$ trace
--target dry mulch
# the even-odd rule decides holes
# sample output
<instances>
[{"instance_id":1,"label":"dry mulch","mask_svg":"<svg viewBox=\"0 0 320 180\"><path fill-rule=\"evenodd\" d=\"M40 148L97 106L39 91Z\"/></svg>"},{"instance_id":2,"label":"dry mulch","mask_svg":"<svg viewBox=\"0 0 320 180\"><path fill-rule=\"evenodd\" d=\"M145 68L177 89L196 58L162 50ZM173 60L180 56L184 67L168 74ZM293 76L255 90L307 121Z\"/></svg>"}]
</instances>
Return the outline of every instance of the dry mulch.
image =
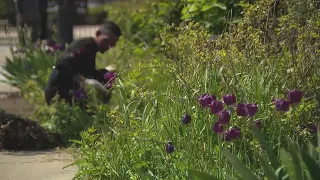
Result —
<instances>
[{"instance_id":1,"label":"dry mulch","mask_svg":"<svg viewBox=\"0 0 320 180\"><path fill-rule=\"evenodd\" d=\"M29 119L25 119L20 117L20 116L4 112L5 111L0 111L0 150L40 150L47 149L65 146L60 135L55 133L51 133L42 127L36 122Z\"/></svg>"}]
</instances>

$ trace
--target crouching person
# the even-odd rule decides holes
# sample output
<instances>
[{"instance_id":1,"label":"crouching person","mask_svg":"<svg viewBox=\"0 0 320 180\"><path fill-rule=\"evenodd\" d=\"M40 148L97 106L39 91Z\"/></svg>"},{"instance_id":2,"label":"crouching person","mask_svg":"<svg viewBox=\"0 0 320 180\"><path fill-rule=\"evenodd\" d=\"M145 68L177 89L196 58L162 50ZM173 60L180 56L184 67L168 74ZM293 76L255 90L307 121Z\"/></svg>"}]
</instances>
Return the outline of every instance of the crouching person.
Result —
<instances>
[{"instance_id":1,"label":"crouching person","mask_svg":"<svg viewBox=\"0 0 320 180\"><path fill-rule=\"evenodd\" d=\"M52 100L57 94L62 99L66 100L71 105L74 96L79 96L80 99L84 95L81 88L84 85L88 84L95 87L95 88L108 90L111 81L107 78L115 74L103 69L96 70L96 52L102 52L102 53L115 46L118 39L121 35L121 30L113 21L107 21L99 27L94 38L90 37L79 39L72 42L61 56L52 71L44 91L46 102L49 106ZM106 95L109 97L108 102L110 98L110 95Z\"/></svg>"}]
</instances>

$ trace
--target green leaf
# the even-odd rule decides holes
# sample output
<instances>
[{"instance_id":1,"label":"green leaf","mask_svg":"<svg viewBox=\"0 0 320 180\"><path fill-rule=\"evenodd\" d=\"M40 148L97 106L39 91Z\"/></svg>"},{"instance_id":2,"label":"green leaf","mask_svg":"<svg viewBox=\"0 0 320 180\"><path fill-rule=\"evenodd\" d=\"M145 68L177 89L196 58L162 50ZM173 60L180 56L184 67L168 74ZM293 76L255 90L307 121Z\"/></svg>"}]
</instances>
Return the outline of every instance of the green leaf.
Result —
<instances>
[{"instance_id":1,"label":"green leaf","mask_svg":"<svg viewBox=\"0 0 320 180\"><path fill-rule=\"evenodd\" d=\"M227 9L225 5L224 7L224 5L220 3L217 3L212 6L219 8L223 10L226 10Z\"/></svg>"},{"instance_id":2,"label":"green leaf","mask_svg":"<svg viewBox=\"0 0 320 180\"><path fill-rule=\"evenodd\" d=\"M282 180L284 180L289 179L289 175L287 174L283 175L282 171L283 172L282 168L283 170L283 167L279 167L276 171L275 174L277 178L277 179Z\"/></svg>"},{"instance_id":3,"label":"green leaf","mask_svg":"<svg viewBox=\"0 0 320 180\"><path fill-rule=\"evenodd\" d=\"M299 148L288 138L287 139L286 137L289 148L288 147L289 152L290 156L291 154L292 162L294 167L295 175L298 178L296 179L302 180L304 179L304 175L303 171L302 162L300 158L298 157L301 157L300 153L298 153Z\"/></svg>"},{"instance_id":4,"label":"green leaf","mask_svg":"<svg viewBox=\"0 0 320 180\"><path fill-rule=\"evenodd\" d=\"M225 178L228 180L237 180L231 176L227 175L225 175Z\"/></svg>"},{"instance_id":5,"label":"green leaf","mask_svg":"<svg viewBox=\"0 0 320 180\"><path fill-rule=\"evenodd\" d=\"M270 161L272 166L274 169L278 169L280 167L280 163L270 146L264 139L261 134L259 129L255 126L253 126L253 133L255 137L259 142L262 147L262 149L264 149L265 150ZM282 172L282 174L280 171L280 176L282 176L286 173Z\"/></svg>"},{"instance_id":6,"label":"green leaf","mask_svg":"<svg viewBox=\"0 0 320 180\"><path fill-rule=\"evenodd\" d=\"M265 157L264 155L258 154L256 155L260 158L257 159L259 159L264 170L266 174L265 174L268 179L269 180L277 180L278 178L276 176L272 166L271 166L269 162Z\"/></svg>"},{"instance_id":7,"label":"green leaf","mask_svg":"<svg viewBox=\"0 0 320 180\"><path fill-rule=\"evenodd\" d=\"M214 6L214 4L208 5L210 4L205 4L207 5L202 6L201 11L204 12L209 10L213 8Z\"/></svg>"},{"instance_id":8,"label":"green leaf","mask_svg":"<svg viewBox=\"0 0 320 180\"><path fill-rule=\"evenodd\" d=\"M188 174L190 174L190 176L197 177L202 180L219 180L219 179L213 176L206 173L201 172L199 171L188 169L187 170Z\"/></svg>"},{"instance_id":9,"label":"green leaf","mask_svg":"<svg viewBox=\"0 0 320 180\"><path fill-rule=\"evenodd\" d=\"M195 4L191 4L193 5L190 5L188 9L186 10L191 13L196 12L199 10L198 6Z\"/></svg>"},{"instance_id":10,"label":"green leaf","mask_svg":"<svg viewBox=\"0 0 320 180\"><path fill-rule=\"evenodd\" d=\"M308 143L308 147L310 156L317 161L318 159L318 155L316 150L313 145L309 142Z\"/></svg>"},{"instance_id":11,"label":"green leaf","mask_svg":"<svg viewBox=\"0 0 320 180\"><path fill-rule=\"evenodd\" d=\"M302 157L303 162L305 163L312 179L315 180L319 179L320 175L320 169L318 165L315 160L313 160L311 156L306 152L305 151L301 151Z\"/></svg>"},{"instance_id":12,"label":"green leaf","mask_svg":"<svg viewBox=\"0 0 320 180\"><path fill-rule=\"evenodd\" d=\"M250 180L258 180L258 179L245 164L244 164L235 156L223 148L221 146L220 149L222 153L230 162L233 166L243 178L243 179Z\"/></svg>"}]
</instances>

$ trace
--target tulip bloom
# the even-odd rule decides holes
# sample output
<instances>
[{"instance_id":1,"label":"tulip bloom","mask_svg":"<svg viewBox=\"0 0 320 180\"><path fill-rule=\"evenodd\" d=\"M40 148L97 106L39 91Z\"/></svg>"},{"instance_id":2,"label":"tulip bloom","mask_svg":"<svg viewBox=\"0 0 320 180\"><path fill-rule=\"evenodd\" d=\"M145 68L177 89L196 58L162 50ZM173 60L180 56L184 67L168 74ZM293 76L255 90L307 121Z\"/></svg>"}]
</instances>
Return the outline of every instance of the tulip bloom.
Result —
<instances>
[{"instance_id":1,"label":"tulip bloom","mask_svg":"<svg viewBox=\"0 0 320 180\"><path fill-rule=\"evenodd\" d=\"M258 108L257 104L246 104L246 107L245 105L247 112L247 114L251 117L255 116L256 112L257 114Z\"/></svg>"},{"instance_id":2,"label":"tulip bloom","mask_svg":"<svg viewBox=\"0 0 320 180\"><path fill-rule=\"evenodd\" d=\"M168 144L165 145L165 148L166 152L170 154L174 152L174 147L172 142L170 141L166 143Z\"/></svg>"},{"instance_id":3,"label":"tulip bloom","mask_svg":"<svg viewBox=\"0 0 320 180\"><path fill-rule=\"evenodd\" d=\"M275 106L277 111L280 111L285 112L289 110L289 105L291 104L287 101L282 99L276 99L275 102Z\"/></svg>"},{"instance_id":4,"label":"tulip bloom","mask_svg":"<svg viewBox=\"0 0 320 180\"><path fill-rule=\"evenodd\" d=\"M303 95L302 91L296 90L292 90L288 92L288 100L290 104L293 104L300 103L302 99L302 95Z\"/></svg>"},{"instance_id":5,"label":"tulip bloom","mask_svg":"<svg viewBox=\"0 0 320 180\"><path fill-rule=\"evenodd\" d=\"M223 111L219 113L219 118L218 120L221 125L227 125L230 121L231 117L230 113L231 114L229 110L223 110Z\"/></svg>"},{"instance_id":6,"label":"tulip bloom","mask_svg":"<svg viewBox=\"0 0 320 180\"><path fill-rule=\"evenodd\" d=\"M236 112L238 116L240 116L244 117L248 115L247 113L246 106L246 105L242 103L238 103L237 105Z\"/></svg>"},{"instance_id":7,"label":"tulip bloom","mask_svg":"<svg viewBox=\"0 0 320 180\"><path fill-rule=\"evenodd\" d=\"M227 106L231 106L235 104L236 102L236 98L234 94L227 94L229 95L224 95L223 98L224 102Z\"/></svg>"},{"instance_id":8,"label":"tulip bloom","mask_svg":"<svg viewBox=\"0 0 320 180\"><path fill-rule=\"evenodd\" d=\"M198 100L200 105L203 107L208 107L209 105L209 104L213 103L211 102L216 100L216 96L212 95L204 94L200 96Z\"/></svg>"},{"instance_id":9,"label":"tulip bloom","mask_svg":"<svg viewBox=\"0 0 320 180\"><path fill-rule=\"evenodd\" d=\"M181 121L183 124L187 124L191 123L191 116L187 114L186 114L182 117Z\"/></svg>"},{"instance_id":10,"label":"tulip bloom","mask_svg":"<svg viewBox=\"0 0 320 180\"><path fill-rule=\"evenodd\" d=\"M217 114L223 110L223 105L222 101L213 101L210 105L209 103L209 107L212 113L213 114Z\"/></svg>"},{"instance_id":11,"label":"tulip bloom","mask_svg":"<svg viewBox=\"0 0 320 180\"><path fill-rule=\"evenodd\" d=\"M212 129L215 133L219 134L223 132L223 126L218 122L220 121L216 121L212 128Z\"/></svg>"},{"instance_id":12,"label":"tulip bloom","mask_svg":"<svg viewBox=\"0 0 320 180\"><path fill-rule=\"evenodd\" d=\"M224 132L223 133L222 139L226 141L229 141L240 138L241 136L241 132L240 127L239 129L236 125L235 127L233 127L229 129Z\"/></svg>"}]
</instances>

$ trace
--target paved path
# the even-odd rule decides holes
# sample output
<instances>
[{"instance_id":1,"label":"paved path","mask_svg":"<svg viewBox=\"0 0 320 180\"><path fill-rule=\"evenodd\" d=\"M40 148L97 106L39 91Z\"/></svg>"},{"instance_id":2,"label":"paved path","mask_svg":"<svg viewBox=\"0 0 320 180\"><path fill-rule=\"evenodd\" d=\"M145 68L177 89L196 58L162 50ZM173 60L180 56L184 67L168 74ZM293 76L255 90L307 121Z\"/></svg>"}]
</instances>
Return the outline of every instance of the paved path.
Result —
<instances>
[{"instance_id":1,"label":"paved path","mask_svg":"<svg viewBox=\"0 0 320 180\"><path fill-rule=\"evenodd\" d=\"M72 163L72 158L69 154L64 151L58 150L53 151L26 152L17 152L13 153L7 152L0 152L0 179L3 180L72 180L76 171L76 167L74 166L68 167L64 169L62 168Z\"/></svg>"},{"instance_id":2,"label":"paved path","mask_svg":"<svg viewBox=\"0 0 320 180\"><path fill-rule=\"evenodd\" d=\"M75 26L73 29L73 34L75 39L83 37L91 36L95 36L95 33L99 26L97 25L78 25L80 26ZM10 43L10 37L16 44L17 40L17 33L16 28L12 28L8 29L8 30L9 33L7 35L3 27L2 29L0 25L0 44L5 45L11 44ZM27 31L30 32L30 30Z\"/></svg>"}]
</instances>

